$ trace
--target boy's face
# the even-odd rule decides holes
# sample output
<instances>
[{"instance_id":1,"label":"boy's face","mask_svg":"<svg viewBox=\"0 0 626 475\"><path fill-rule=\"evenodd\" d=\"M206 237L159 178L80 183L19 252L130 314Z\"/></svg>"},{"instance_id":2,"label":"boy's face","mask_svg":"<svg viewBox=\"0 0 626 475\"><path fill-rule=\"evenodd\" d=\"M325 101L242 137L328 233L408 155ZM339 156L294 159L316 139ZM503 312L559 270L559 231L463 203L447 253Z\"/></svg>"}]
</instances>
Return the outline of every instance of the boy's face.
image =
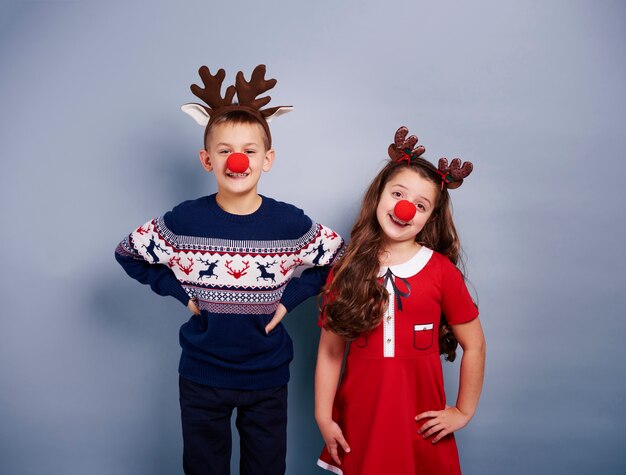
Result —
<instances>
[{"instance_id":1,"label":"boy's face","mask_svg":"<svg viewBox=\"0 0 626 475\"><path fill-rule=\"evenodd\" d=\"M206 150L200 151L200 159L205 170L215 172L219 193L243 196L251 193L256 194L258 182L262 172L270 171L274 158L274 150L265 148L263 128L257 124L235 123L221 123L212 129L208 137ZM235 173L228 169L226 164L228 156L236 152L246 154L250 162L248 169L242 173Z\"/></svg>"}]
</instances>

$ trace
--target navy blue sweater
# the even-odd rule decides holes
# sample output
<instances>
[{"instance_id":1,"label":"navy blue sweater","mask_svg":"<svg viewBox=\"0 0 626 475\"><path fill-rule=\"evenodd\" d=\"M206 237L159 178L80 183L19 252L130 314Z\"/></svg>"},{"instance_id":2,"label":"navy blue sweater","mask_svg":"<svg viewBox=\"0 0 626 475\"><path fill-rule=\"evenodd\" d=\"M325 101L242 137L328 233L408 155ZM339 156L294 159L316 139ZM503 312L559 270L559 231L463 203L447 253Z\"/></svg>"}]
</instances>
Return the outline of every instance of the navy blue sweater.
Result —
<instances>
[{"instance_id":1,"label":"navy blue sweater","mask_svg":"<svg viewBox=\"0 0 626 475\"><path fill-rule=\"evenodd\" d=\"M264 329L280 302L290 311L305 299L318 293L325 281L329 266L343 251L343 241L333 230L311 221L299 208L265 197L257 211L249 215L233 215L222 210L212 195L195 200L183 202L168 213L141 226L120 242L115 251L115 257L129 275L140 282L149 285L158 295L173 296L186 306L190 298L197 300L201 314L190 318L180 329L181 358L179 368L180 375L197 383L223 388L244 389L264 389L286 384L289 378L289 363L293 356L292 341L281 323L266 336Z\"/></svg>"}]
</instances>

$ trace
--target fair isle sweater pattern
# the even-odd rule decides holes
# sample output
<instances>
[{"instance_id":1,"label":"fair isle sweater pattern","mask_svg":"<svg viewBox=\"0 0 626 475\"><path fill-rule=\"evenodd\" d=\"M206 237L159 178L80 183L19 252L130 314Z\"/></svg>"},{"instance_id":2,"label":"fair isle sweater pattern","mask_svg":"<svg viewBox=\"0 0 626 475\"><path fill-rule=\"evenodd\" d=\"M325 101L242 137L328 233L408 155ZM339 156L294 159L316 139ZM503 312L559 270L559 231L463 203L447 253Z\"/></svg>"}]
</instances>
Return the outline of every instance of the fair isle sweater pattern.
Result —
<instances>
[{"instance_id":1,"label":"fair isle sweater pattern","mask_svg":"<svg viewBox=\"0 0 626 475\"><path fill-rule=\"evenodd\" d=\"M343 242L336 232L318 223L313 223L309 231L298 239L265 241L229 240L191 236L180 236L170 231L161 216L142 225L119 243L115 253L153 264L162 264L170 268L190 298L197 300L200 309L210 313L249 314L263 315L274 312L290 279L301 275L305 269L315 266L326 266L336 258Z\"/></svg>"}]
</instances>

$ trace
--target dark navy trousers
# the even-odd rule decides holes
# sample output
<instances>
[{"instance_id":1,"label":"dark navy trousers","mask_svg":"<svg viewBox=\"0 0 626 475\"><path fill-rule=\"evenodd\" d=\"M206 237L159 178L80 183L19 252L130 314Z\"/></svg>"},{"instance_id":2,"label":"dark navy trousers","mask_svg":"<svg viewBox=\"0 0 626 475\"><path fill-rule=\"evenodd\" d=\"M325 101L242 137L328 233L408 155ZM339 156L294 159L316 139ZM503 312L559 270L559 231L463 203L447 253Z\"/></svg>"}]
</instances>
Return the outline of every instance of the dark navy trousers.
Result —
<instances>
[{"instance_id":1,"label":"dark navy trousers","mask_svg":"<svg viewBox=\"0 0 626 475\"><path fill-rule=\"evenodd\" d=\"M240 390L216 388L195 383L180 376L179 381L181 414L184 446L183 467L186 475L229 475L232 440L231 433L231 417L233 409L237 408L236 426L240 436L240 475L285 475L287 408L287 385L263 390Z\"/></svg>"}]
</instances>

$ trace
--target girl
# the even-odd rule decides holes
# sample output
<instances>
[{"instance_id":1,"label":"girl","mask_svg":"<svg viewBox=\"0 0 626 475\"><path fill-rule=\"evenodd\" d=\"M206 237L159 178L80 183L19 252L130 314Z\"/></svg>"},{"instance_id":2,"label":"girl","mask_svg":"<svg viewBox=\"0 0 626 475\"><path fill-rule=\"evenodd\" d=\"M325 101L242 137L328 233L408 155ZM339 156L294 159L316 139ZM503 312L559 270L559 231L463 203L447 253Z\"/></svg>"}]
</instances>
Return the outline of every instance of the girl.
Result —
<instances>
[{"instance_id":1,"label":"girl","mask_svg":"<svg viewBox=\"0 0 626 475\"><path fill-rule=\"evenodd\" d=\"M471 163L441 159L438 168L419 156L425 151L414 136L405 139L409 129L402 127L397 131L394 143L389 148L390 160L367 189L345 256L335 266L325 289L320 323L322 327L315 378L315 416L326 445L318 462L319 466L337 474L352 475L461 474L453 432L467 425L475 412L482 387L485 355L485 342L476 307L467 291L462 274L456 266L460 252L460 244L452 219L448 189L457 188L472 169ZM443 385L440 351L453 362L457 340L463 350L458 398L455 406L447 406ZM341 385L337 389L346 342L350 344Z\"/></svg>"}]
</instances>

